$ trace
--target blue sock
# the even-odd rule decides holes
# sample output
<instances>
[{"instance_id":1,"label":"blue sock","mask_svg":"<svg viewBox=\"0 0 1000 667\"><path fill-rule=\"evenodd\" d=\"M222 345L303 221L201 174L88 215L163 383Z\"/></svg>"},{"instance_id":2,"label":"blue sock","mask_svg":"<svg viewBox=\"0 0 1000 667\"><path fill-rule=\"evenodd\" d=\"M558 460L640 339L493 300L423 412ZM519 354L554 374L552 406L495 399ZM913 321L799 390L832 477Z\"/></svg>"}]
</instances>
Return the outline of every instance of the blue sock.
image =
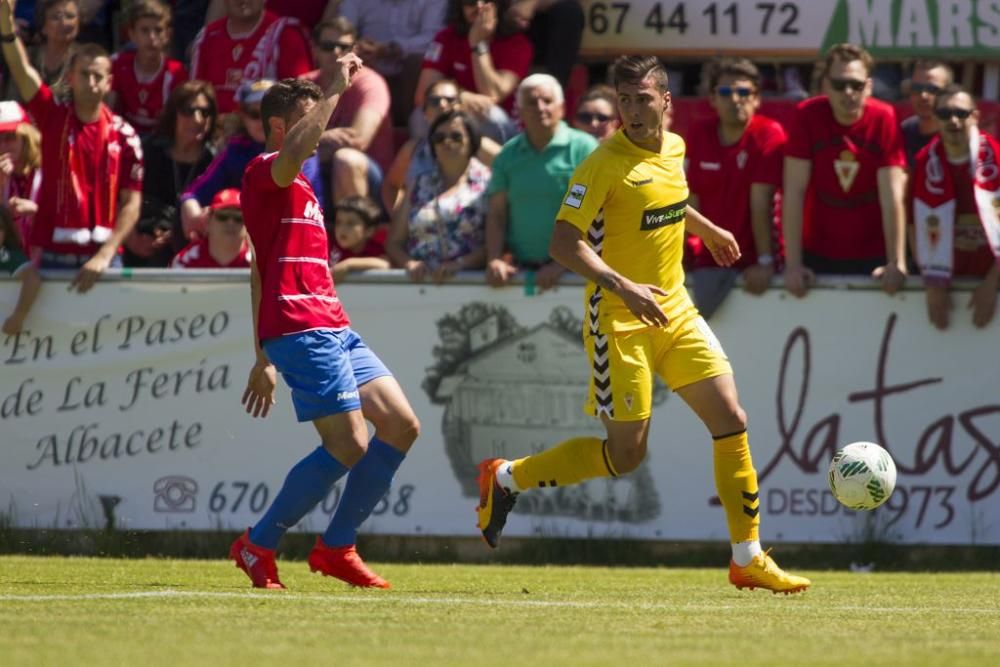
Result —
<instances>
[{"instance_id":1,"label":"blue sock","mask_svg":"<svg viewBox=\"0 0 1000 667\"><path fill-rule=\"evenodd\" d=\"M404 453L375 437L369 443L367 453L354 467L348 476L344 492L329 526L322 538L323 543L331 547L355 545L357 530L368 517L375 506L390 488L394 474L405 457Z\"/></svg>"},{"instance_id":2,"label":"blue sock","mask_svg":"<svg viewBox=\"0 0 1000 667\"><path fill-rule=\"evenodd\" d=\"M348 469L320 445L290 470L281 489L263 517L250 531L250 540L253 544L270 549L274 549L285 532L299 522L318 503L324 499L337 480L347 473Z\"/></svg>"}]
</instances>

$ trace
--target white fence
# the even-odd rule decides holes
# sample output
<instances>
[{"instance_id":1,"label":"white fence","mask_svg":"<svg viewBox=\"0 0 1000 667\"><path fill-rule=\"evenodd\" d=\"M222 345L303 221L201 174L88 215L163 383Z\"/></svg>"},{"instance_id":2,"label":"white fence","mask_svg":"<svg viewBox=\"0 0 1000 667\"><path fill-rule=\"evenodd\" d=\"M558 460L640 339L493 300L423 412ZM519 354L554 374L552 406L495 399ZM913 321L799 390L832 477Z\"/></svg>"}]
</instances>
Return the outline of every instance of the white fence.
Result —
<instances>
[{"instance_id":1,"label":"white fence","mask_svg":"<svg viewBox=\"0 0 1000 667\"><path fill-rule=\"evenodd\" d=\"M21 336L0 338L0 509L24 527L103 526L109 511L120 529L237 528L254 523L276 493L289 466L317 443L310 424L297 424L284 386L268 420L249 419L239 402L252 356L249 292L244 272L154 275L103 281L86 296L68 292L64 281L48 280ZM984 330L974 329L964 308L955 309L953 329L939 333L928 324L919 288L891 298L878 291L829 285L798 302L775 288L757 299L735 291L710 322L731 358L750 423L751 444L762 487L763 540L835 542L859 536L863 519L836 504L826 487L826 466L835 447L858 439L881 442L893 453L900 473L897 492L877 515L886 534L907 542L1000 545L1000 319ZM524 286L492 291L476 279L441 287L411 285L388 273L369 280L339 287L356 329L395 372L423 423L423 433L364 530L388 534L475 535L475 462L488 455L520 456L576 434L602 432L598 424L581 412L588 371L579 338L582 289L578 283L541 295L527 295ZM525 493L506 534L724 540L723 510L714 503L710 439L700 423L674 394L658 389L648 459L637 472L618 480L593 480L578 487ZM338 501L339 487L299 527L320 530ZM16 298L17 282L0 281L0 314L9 312Z\"/></svg>"}]
</instances>

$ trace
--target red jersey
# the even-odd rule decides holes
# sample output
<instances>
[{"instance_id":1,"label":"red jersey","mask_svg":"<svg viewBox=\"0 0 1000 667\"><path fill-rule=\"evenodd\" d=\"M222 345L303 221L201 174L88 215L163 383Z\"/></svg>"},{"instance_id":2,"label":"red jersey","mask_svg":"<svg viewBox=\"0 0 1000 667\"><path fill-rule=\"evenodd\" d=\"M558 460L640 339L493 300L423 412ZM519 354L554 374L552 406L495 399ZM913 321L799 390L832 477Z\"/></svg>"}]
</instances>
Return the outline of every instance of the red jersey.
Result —
<instances>
[{"instance_id":1,"label":"red jersey","mask_svg":"<svg viewBox=\"0 0 1000 667\"><path fill-rule=\"evenodd\" d=\"M423 63L423 68L439 71L447 78L454 79L462 89L477 92L472 65L472 53L468 37L461 35L450 25L437 33L427 49ZM522 33L516 33L511 35L496 37L490 42L490 53L494 67L498 71L511 71L520 81L527 75L534 55L532 42ZM508 112L513 109L515 97L514 91L499 103Z\"/></svg>"},{"instance_id":2,"label":"red jersey","mask_svg":"<svg viewBox=\"0 0 1000 667\"><path fill-rule=\"evenodd\" d=\"M223 18L206 25L199 33L192 46L191 78L209 81L215 88L220 114L236 110L234 97L237 87L245 80L295 78L311 70L312 64L309 42L296 19L283 17L264 11L256 27L248 33L233 36L228 29L228 18Z\"/></svg>"},{"instance_id":3,"label":"red jersey","mask_svg":"<svg viewBox=\"0 0 1000 667\"><path fill-rule=\"evenodd\" d=\"M955 217L952 274L957 277L983 277L997 261L991 250L979 216L979 211L975 200L973 180L968 161L958 164L946 162L945 166L950 172L955 194Z\"/></svg>"},{"instance_id":4,"label":"red jersey","mask_svg":"<svg viewBox=\"0 0 1000 667\"><path fill-rule=\"evenodd\" d=\"M751 185L755 183L771 185L780 189L782 184L784 148L787 138L782 126L774 120L755 114L739 140L731 145L723 146L719 137L719 118L704 119L693 126L686 137L688 166L687 175L689 190L698 197L699 211L715 223L733 233L743 253L735 268L742 269L756 263L757 255L751 219L750 197ZM692 235L687 237L687 244L693 258L692 268L717 267L716 263L699 238ZM776 257L782 255L780 225L776 216L772 225L772 254Z\"/></svg>"},{"instance_id":5,"label":"red jersey","mask_svg":"<svg viewBox=\"0 0 1000 667\"><path fill-rule=\"evenodd\" d=\"M247 229L256 254L256 262L262 286L259 316L258 336L261 341L282 335L316 329L339 329L349 326L349 320L336 294L328 263L328 243L321 206L307 179L300 173L288 187L282 189L273 180L270 169L278 153L264 153L254 158L245 169L241 190L241 204Z\"/></svg>"},{"instance_id":6,"label":"red jersey","mask_svg":"<svg viewBox=\"0 0 1000 667\"><path fill-rule=\"evenodd\" d=\"M175 256L171 262L171 268L188 269L246 268L250 267L251 254L249 245L245 240L240 252L229 264L222 265L210 254L208 238L203 238L188 245Z\"/></svg>"},{"instance_id":7,"label":"red jersey","mask_svg":"<svg viewBox=\"0 0 1000 667\"><path fill-rule=\"evenodd\" d=\"M329 0L297 0L293 3L286 0L266 0L265 6L268 10L280 15L297 18L305 26L310 29L320 22Z\"/></svg>"},{"instance_id":8,"label":"red jersey","mask_svg":"<svg viewBox=\"0 0 1000 667\"><path fill-rule=\"evenodd\" d=\"M188 73L181 62L164 56L158 71L151 77L141 79L135 67L135 51L121 51L112 56L112 86L118 98L114 110L122 115L139 133L147 133L154 129L168 97L175 88L188 79Z\"/></svg>"},{"instance_id":9,"label":"red jersey","mask_svg":"<svg viewBox=\"0 0 1000 667\"><path fill-rule=\"evenodd\" d=\"M786 155L811 161L812 167L803 209L803 250L830 259L867 259L884 258L886 254L877 184L877 169L891 166L906 167L906 157L893 106L878 100L867 99L861 120L846 127L836 122L828 97L820 96L803 101L798 106L794 123L790 124Z\"/></svg>"},{"instance_id":10,"label":"red jersey","mask_svg":"<svg viewBox=\"0 0 1000 667\"><path fill-rule=\"evenodd\" d=\"M386 253L384 243L387 234L385 229L379 229L366 242L364 247L358 252L343 248L331 237L329 244L329 260L331 267L341 261L352 258L365 257L385 257Z\"/></svg>"},{"instance_id":11,"label":"red jersey","mask_svg":"<svg viewBox=\"0 0 1000 667\"><path fill-rule=\"evenodd\" d=\"M45 251L64 254L93 254L109 239L115 225L120 191L125 190L142 191L143 169L141 142L133 128L102 104L97 121L82 123L76 114L71 101L57 101L47 85L43 84L26 106L40 131L43 171L38 202L39 208L32 226L30 246L40 247Z\"/></svg>"}]
</instances>

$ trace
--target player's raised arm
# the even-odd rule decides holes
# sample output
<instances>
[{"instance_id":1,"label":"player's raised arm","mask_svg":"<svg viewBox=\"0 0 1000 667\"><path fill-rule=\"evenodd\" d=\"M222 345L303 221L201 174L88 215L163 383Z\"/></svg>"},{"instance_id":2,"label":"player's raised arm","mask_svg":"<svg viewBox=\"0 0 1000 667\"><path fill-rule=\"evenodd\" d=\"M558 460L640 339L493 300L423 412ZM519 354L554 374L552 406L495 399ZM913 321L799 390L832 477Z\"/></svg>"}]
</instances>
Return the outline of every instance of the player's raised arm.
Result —
<instances>
[{"instance_id":1,"label":"player's raised arm","mask_svg":"<svg viewBox=\"0 0 1000 667\"><path fill-rule=\"evenodd\" d=\"M326 96L317 103L292 127L288 129L278 155L272 164L271 171L272 177L278 186L285 187L291 184L300 171L304 161L313 154L342 93L350 83L352 78L361 68L362 62L355 54L349 53L338 59L339 68L336 77L328 90L324 91ZM278 119L269 120L281 123Z\"/></svg>"},{"instance_id":2,"label":"player's raised arm","mask_svg":"<svg viewBox=\"0 0 1000 667\"><path fill-rule=\"evenodd\" d=\"M31 65L22 43L17 39L13 16L13 10L14 0L0 0L0 42L4 56L14 82L22 99L26 101L33 99L41 84L41 79L38 73Z\"/></svg>"}]
</instances>

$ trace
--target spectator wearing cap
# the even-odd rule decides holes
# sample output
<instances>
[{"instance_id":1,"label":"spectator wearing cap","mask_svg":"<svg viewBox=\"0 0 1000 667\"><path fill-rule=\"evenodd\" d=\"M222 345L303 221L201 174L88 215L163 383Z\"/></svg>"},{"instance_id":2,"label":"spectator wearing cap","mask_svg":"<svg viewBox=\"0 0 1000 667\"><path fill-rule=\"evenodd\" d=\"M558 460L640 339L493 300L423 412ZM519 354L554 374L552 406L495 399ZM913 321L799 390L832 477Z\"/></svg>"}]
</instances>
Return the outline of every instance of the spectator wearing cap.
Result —
<instances>
[{"instance_id":1,"label":"spectator wearing cap","mask_svg":"<svg viewBox=\"0 0 1000 667\"><path fill-rule=\"evenodd\" d=\"M444 25L446 0L424 0L418 3L407 0L343 0L339 7L339 15L351 22L358 29L356 51L367 67L372 67L385 78L392 93L392 117L394 126L406 126L411 112L424 55L434 36ZM334 13L329 10L325 18L334 18Z\"/></svg>"},{"instance_id":2,"label":"spectator wearing cap","mask_svg":"<svg viewBox=\"0 0 1000 667\"><path fill-rule=\"evenodd\" d=\"M134 0L127 13L129 39L134 48L118 51L112 58L112 90L108 102L109 106L124 117L143 136L149 134L155 127L165 104L171 92L188 78L187 72L181 62L168 57L166 53L170 40L171 11L169 6L158 0Z\"/></svg>"},{"instance_id":3,"label":"spectator wearing cap","mask_svg":"<svg viewBox=\"0 0 1000 667\"><path fill-rule=\"evenodd\" d=\"M597 84L586 91L584 95L578 100L576 111L572 120L572 126L593 136L601 143L615 133L620 126L615 89L605 84Z\"/></svg>"},{"instance_id":4,"label":"spectator wearing cap","mask_svg":"<svg viewBox=\"0 0 1000 667\"><path fill-rule=\"evenodd\" d=\"M335 206L335 221L332 229L328 229L331 272L336 283L342 282L349 273L391 268L384 245L386 229L381 224L381 210L376 202L367 197L353 196L340 200Z\"/></svg>"},{"instance_id":5,"label":"spectator wearing cap","mask_svg":"<svg viewBox=\"0 0 1000 667\"><path fill-rule=\"evenodd\" d=\"M599 144L590 134L569 127L563 120L565 112L562 87L552 75L540 73L525 77L517 89L518 107L525 131L505 144L494 162L488 192L488 213L486 229L487 264L486 277L491 286L504 286L519 269L535 271L535 283L543 290L554 286L567 269L550 258L548 251L558 211L569 185L569 179L576 168Z\"/></svg>"},{"instance_id":6,"label":"spectator wearing cap","mask_svg":"<svg viewBox=\"0 0 1000 667\"><path fill-rule=\"evenodd\" d=\"M10 211L26 252L32 222L38 209L38 199L41 183L41 137L38 131L31 123L23 108L16 101L0 101L0 205Z\"/></svg>"},{"instance_id":7,"label":"spectator wearing cap","mask_svg":"<svg viewBox=\"0 0 1000 667\"><path fill-rule=\"evenodd\" d=\"M225 0L226 15L218 20L208 23L192 44L191 78L208 81L215 87L220 113L229 113L237 107L236 91L243 81L297 77L313 69L307 36L296 19L277 15L264 9L264 0Z\"/></svg>"},{"instance_id":8,"label":"spectator wearing cap","mask_svg":"<svg viewBox=\"0 0 1000 667\"><path fill-rule=\"evenodd\" d=\"M332 162L333 193L336 200L349 196L378 196L384 172L389 168L393 155L393 132L390 116L390 92L385 80L375 70L364 66L351 80L349 86L341 93L335 109L319 142L318 151L321 162ZM356 29L347 19L340 17L317 25L312 34L313 54L319 68L301 77L318 84L325 91L339 75L338 58L354 50L356 42Z\"/></svg>"},{"instance_id":9,"label":"spectator wearing cap","mask_svg":"<svg viewBox=\"0 0 1000 667\"><path fill-rule=\"evenodd\" d=\"M14 32L10 0L1 0L0 5L0 40L6 60L28 110L35 119L41 132L43 175L40 187L39 209L31 230L30 255L44 267L80 269L71 286L84 292L90 289L106 268L120 265L119 248L136 222L140 211L143 170L141 143L133 128L102 103L110 88L110 59L104 48L92 44L82 45L75 50L70 63L68 78L70 98L58 101L27 61L24 49Z\"/></svg>"},{"instance_id":10,"label":"spectator wearing cap","mask_svg":"<svg viewBox=\"0 0 1000 667\"><path fill-rule=\"evenodd\" d=\"M927 313L932 324L942 330L947 329L953 304L950 290L952 277L961 277L978 280L968 302L973 325L979 328L986 327L995 316L1000 285L1000 168L1000 143L979 128L979 115L974 97L960 86L951 83L936 94L935 116L940 129L938 134L917 155L912 191L914 216L911 243L925 284Z\"/></svg>"},{"instance_id":11,"label":"spectator wearing cap","mask_svg":"<svg viewBox=\"0 0 1000 667\"><path fill-rule=\"evenodd\" d=\"M938 94L953 81L953 72L950 66L938 60L921 59L914 63L908 87L909 98L914 114L901 122L900 126L910 170L915 166L915 159L918 152L931 141L938 131L939 126L934 114L935 101Z\"/></svg>"},{"instance_id":12,"label":"spectator wearing cap","mask_svg":"<svg viewBox=\"0 0 1000 667\"><path fill-rule=\"evenodd\" d=\"M261 116L261 103L265 94L275 82L273 80L244 81L237 90L238 116L242 127L228 141L223 149L200 176L194 180L180 198L181 221L185 240L192 240L205 232L207 221L204 209L208 206L217 193L226 188L240 188L245 167L252 159L264 151L264 131ZM324 184L318 158L314 155L303 164L303 171L324 207L328 206L328 188Z\"/></svg>"},{"instance_id":13,"label":"spectator wearing cap","mask_svg":"<svg viewBox=\"0 0 1000 667\"><path fill-rule=\"evenodd\" d=\"M501 20L511 0L449 0L446 27L437 33L427 50L416 90L415 108L422 107L424 91L437 79L450 78L456 80L462 89L461 97L464 109L479 123L482 133L503 143L515 133L515 126L510 118L515 103L514 94L517 85L528 73L534 53L530 40L513 24ZM411 136L423 134L422 117L415 112L411 117Z\"/></svg>"},{"instance_id":14,"label":"spectator wearing cap","mask_svg":"<svg viewBox=\"0 0 1000 667\"><path fill-rule=\"evenodd\" d=\"M832 46L825 56L823 84L827 95L807 99L798 105L794 122L790 124L783 171L782 225L786 251L785 288L796 297L805 296L816 273L870 275L881 282L882 290L893 295L905 282L905 216L906 158L893 106L871 98L873 59L864 48L847 43Z\"/></svg>"},{"instance_id":15,"label":"spectator wearing cap","mask_svg":"<svg viewBox=\"0 0 1000 667\"><path fill-rule=\"evenodd\" d=\"M243 215L240 205L240 191L234 188L226 188L215 195L207 212L207 223L205 236L193 242L176 255L171 263L171 268L184 269L250 268L250 249L244 225Z\"/></svg>"},{"instance_id":16,"label":"spectator wearing cap","mask_svg":"<svg viewBox=\"0 0 1000 667\"><path fill-rule=\"evenodd\" d=\"M16 226L9 210L5 208L0 208L0 275L14 277L21 281L22 285L13 311L3 319L0 332L8 336L17 334L22 330L24 322L35 301L41 286L41 279L37 270L23 252L23 245Z\"/></svg>"}]
</instances>

